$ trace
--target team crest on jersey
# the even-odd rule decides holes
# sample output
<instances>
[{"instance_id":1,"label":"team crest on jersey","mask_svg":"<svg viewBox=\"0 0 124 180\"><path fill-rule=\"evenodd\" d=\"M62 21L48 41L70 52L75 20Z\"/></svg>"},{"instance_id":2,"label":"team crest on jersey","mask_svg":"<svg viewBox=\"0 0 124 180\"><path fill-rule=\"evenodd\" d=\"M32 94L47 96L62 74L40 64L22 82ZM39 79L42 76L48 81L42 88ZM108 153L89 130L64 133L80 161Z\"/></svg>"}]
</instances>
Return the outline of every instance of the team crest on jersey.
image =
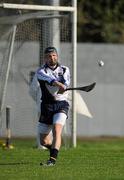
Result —
<instances>
[{"instance_id":1,"label":"team crest on jersey","mask_svg":"<svg viewBox=\"0 0 124 180\"><path fill-rule=\"evenodd\" d=\"M61 71L60 73L59 71L58 76L62 76L63 75Z\"/></svg>"}]
</instances>

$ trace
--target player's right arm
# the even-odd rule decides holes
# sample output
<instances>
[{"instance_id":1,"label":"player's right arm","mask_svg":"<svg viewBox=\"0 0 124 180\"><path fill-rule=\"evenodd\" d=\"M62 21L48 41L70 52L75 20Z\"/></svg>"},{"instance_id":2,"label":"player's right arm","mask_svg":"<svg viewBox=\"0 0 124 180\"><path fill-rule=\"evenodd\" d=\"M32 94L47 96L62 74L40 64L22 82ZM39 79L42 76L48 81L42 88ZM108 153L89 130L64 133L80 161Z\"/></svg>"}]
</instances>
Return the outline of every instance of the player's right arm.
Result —
<instances>
[{"instance_id":1,"label":"player's right arm","mask_svg":"<svg viewBox=\"0 0 124 180\"><path fill-rule=\"evenodd\" d=\"M58 87L59 89L59 93L63 93L65 91L66 87L67 86L57 80L54 76L50 75L49 76L43 67L42 69L38 70L37 73L37 77L39 81L42 80L40 81L44 81L48 83L49 85Z\"/></svg>"},{"instance_id":2,"label":"player's right arm","mask_svg":"<svg viewBox=\"0 0 124 180\"><path fill-rule=\"evenodd\" d=\"M53 82L56 81L55 77L48 75L46 71L45 73L45 70L42 68L43 69L39 69L37 72L37 77L39 81L41 80L46 82L51 85L53 85Z\"/></svg>"},{"instance_id":3,"label":"player's right arm","mask_svg":"<svg viewBox=\"0 0 124 180\"><path fill-rule=\"evenodd\" d=\"M59 88L59 92L57 93L61 93L60 94L64 92L66 88L66 86L60 82L58 81L54 81L53 84L53 86L57 86Z\"/></svg>"}]
</instances>

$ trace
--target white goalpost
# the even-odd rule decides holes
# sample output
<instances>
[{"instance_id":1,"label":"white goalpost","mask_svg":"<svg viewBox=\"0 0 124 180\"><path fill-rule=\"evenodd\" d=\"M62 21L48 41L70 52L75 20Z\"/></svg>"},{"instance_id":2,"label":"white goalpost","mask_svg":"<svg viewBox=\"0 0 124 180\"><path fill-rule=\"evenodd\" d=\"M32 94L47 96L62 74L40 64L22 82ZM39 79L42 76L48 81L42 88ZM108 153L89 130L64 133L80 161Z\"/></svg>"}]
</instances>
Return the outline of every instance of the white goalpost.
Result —
<instances>
[{"instance_id":1,"label":"white goalpost","mask_svg":"<svg viewBox=\"0 0 124 180\"><path fill-rule=\"evenodd\" d=\"M19 4L1 3L0 7L6 11L6 9L16 9L19 14L8 16L0 17L0 78L1 82L0 93L0 135L4 136L5 123L3 119L5 118L5 110L6 106L11 105L11 124L12 132L13 136L21 136L22 134L25 136L35 136L35 127L37 116L34 110L35 102L32 103L32 99L29 95L28 86L29 88L30 81L34 72L42 63L43 59L43 55L44 49L48 46L55 46L59 52L60 62L70 67L71 73L71 85L76 88L77 76L76 78L77 72L76 73L77 65L77 1L73 0L72 6L65 7L63 6L48 6ZM72 103L70 113L70 118L68 122L68 126L72 125L69 133L71 134L71 142L73 147L76 147L76 107L75 103L76 99L75 91L71 93Z\"/></svg>"}]
</instances>

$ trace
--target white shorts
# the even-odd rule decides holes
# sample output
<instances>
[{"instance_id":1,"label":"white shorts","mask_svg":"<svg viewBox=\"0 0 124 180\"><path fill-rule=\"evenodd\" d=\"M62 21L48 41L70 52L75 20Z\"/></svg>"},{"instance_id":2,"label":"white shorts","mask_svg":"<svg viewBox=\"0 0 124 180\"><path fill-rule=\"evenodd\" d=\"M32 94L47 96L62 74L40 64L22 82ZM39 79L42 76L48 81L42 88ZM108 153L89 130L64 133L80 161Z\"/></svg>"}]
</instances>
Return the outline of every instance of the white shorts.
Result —
<instances>
[{"instance_id":1,"label":"white shorts","mask_svg":"<svg viewBox=\"0 0 124 180\"><path fill-rule=\"evenodd\" d=\"M38 122L38 124L37 129L38 133L43 134L47 134L52 133L52 129L54 124L62 124L60 125L64 126L67 118L67 115L64 113L56 113L53 117L53 125L50 125L43 123Z\"/></svg>"}]
</instances>

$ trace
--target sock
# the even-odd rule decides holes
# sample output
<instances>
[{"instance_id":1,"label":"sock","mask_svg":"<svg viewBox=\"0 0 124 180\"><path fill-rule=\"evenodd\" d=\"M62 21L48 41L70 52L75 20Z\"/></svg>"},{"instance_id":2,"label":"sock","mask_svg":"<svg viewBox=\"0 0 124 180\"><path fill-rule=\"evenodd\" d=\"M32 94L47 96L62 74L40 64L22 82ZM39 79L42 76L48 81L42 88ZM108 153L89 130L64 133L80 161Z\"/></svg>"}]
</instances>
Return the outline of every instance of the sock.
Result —
<instances>
[{"instance_id":1,"label":"sock","mask_svg":"<svg viewBox=\"0 0 124 180\"><path fill-rule=\"evenodd\" d=\"M58 152L58 150L54 148L55 149L51 149L50 152L50 160L54 163L55 163L58 155L59 150Z\"/></svg>"}]
</instances>

